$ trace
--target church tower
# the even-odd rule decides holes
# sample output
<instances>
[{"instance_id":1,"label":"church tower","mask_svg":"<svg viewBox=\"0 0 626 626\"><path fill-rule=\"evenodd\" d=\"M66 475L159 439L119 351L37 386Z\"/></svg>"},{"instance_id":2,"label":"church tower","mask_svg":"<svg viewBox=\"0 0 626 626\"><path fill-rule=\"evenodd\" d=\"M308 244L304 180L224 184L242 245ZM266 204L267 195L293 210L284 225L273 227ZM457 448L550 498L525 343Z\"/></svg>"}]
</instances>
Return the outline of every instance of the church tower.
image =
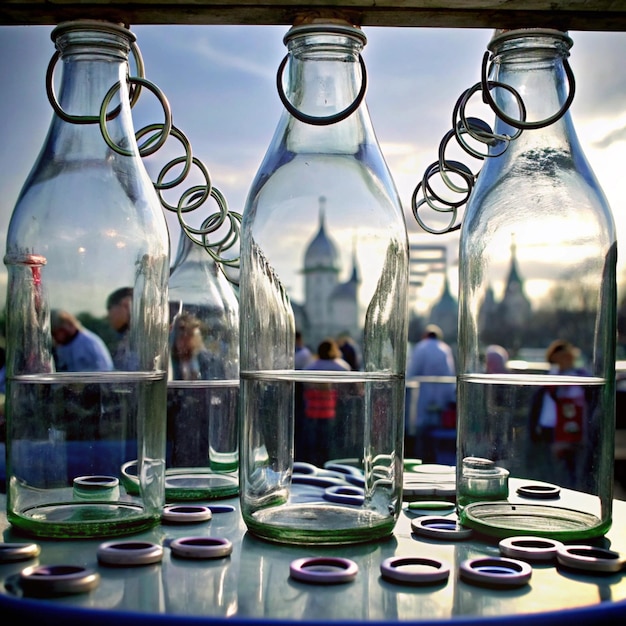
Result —
<instances>
[{"instance_id":1,"label":"church tower","mask_svg":"<svg viewBox=\"0 0 626 626\"><path fill-rule=\"evenodd\" d=\"M315 349L321 340L333 332L335 328L331 297L339 282L338 278L339 270L339 255L336 246L326 233L325 216L325 206L326 198L322 195L319 199L319 229L306 249L303 270L305 286L305 306L306 317L309 323L309 336L305 340Z\"/></svg>"},{"instance_id":2,"label":"church tower","mask_svg":"<svg viewBox=\"0 0 626 626\"><path fill-rule=\"evenodd\" d=\"M513 238L511 245L511 259L509 273L503 297L498 308L498 314L502 320L506 320L507 325L511 328L523 330L529 322L531 317L531 304L524 291L523 281L519 272L516 255L516 245Z\"/></svg>"}]
</instances>

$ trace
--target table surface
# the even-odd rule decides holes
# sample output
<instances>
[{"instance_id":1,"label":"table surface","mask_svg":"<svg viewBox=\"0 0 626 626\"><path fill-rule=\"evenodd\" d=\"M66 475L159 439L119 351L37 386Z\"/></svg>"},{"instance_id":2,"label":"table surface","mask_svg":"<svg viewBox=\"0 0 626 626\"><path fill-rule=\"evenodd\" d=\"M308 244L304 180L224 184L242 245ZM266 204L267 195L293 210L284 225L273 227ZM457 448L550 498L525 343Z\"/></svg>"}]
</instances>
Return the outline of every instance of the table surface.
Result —
<instances>
[{"instance_id":1,"label":"table surface","mask_svg":"<svg viewBox=\"0 0 626 626\"><path fill-rule=\"evenodd\" d=\"M161 525L148 532L121 538L146 540L167 546L171 539L193 536L225 537L233 542L233 552L228 558L194 561L172 557L166 546L162 563L135 567L109 567L97 564L96 552L101 540L64 541L35 539L42 549L37 560L0 565L0 613L3 624L45 619L44 625L153 624L191 625L209 623L249 624L253 622L343 623L360 622L375 624L395 622L429 624L453 623L459 624L560 624L571 618L574 625L626 624L626 576L624 572L592 575L563 570L552 564L534 565L530 583L517 589L495 589L471 584L459 579L459 564L470 557L499 556L498 542L476 537L454 542L418 537L410 528L414 515L405 504L392 538L380 542L338 547L308 547L270 544L248 534L239 512L237 498L218 501L236 506L236 512L215 513L209 522L180 525ZM10 582L27 564L53 565L77 565L96 569L102 577L98 588L88 593L51 599L25 599L12 594ZM430 586L413 586L385 581L380 575L380 563L388 557L406 555L436 558L451 564L449 581ZM295 558L328 555L350 558L357 563L360 571L353 582L326 586L301 583L290 578L289 565ZM626 502L615 500L612 529L602 541L602 546L626 554ZM0 495L0 529L4 542L32 541L16 532L6 521L6 496Z\"/></svg>"}]
</instances>

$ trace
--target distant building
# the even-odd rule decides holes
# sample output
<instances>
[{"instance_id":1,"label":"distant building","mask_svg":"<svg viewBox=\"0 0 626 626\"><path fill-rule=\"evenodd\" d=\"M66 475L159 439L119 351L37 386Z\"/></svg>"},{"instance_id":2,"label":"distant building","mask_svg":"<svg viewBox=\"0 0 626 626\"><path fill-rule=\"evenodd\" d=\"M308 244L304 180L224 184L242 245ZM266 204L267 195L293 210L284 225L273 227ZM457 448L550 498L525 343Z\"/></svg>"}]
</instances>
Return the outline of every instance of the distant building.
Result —
<instances>
[{"instance_id":1,"label":"distant building","mask_svg":"<svg viewBox=\"0 0 626 626\"><path fill-rule=\"evenodd\" d=\"M458 330L458 304L457 300L452 294L450 290L449 280L446 274L444 281L444 285L442 294L439 300L431 307L428 323L432 323L438 325L442 331L446 342L454 344L457 340Z\"/></svg>"},{"instance_id":2,"label":"distant building","mask_svg":"<svg viewBox=\"0 0 626 626\"><path fill-rule=\"evenodd\" d=\"M351 275L347 281L342 283L339 279L341 271L338 248L326 231L325 214L325 199L322 195L319 200L319 229L305 250L303 270L305 302L301 304L292 303L297 328L302 331L305 342L314 349L326 337L336 337L340 334L346 332L356 340L360 341L361 331L359 320L358 289L361 283L356 260L356 251L353 250Z\"/></svg>"}]
</instances>

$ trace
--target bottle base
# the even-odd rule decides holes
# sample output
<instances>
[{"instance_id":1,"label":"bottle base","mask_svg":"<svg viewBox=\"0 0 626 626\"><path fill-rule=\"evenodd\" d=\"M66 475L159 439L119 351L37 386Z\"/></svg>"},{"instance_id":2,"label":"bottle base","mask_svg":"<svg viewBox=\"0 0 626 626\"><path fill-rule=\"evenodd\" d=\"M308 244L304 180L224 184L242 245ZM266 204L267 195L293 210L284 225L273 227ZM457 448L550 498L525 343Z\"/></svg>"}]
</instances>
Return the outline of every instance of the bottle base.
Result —
<instances>
[{"instance_id":1,"label":"bottle base","mask_svg":"<svg viewBox=\"0 0 626 626\"><path fill-rule=\"evenodd\" d=\"M52 503L30 507L18 513L9 511L7 515L9 522L17 529L32 536L48 538L79 539L113 537L131 534L150 529L160 523L160 512L150 515L146 513L143 507L127 502L82 502L78 503Z\"/></svg>"},{"instance_id":2,"label":"bottle base","mask_svg":"<svg viewBox=\"0 0 626 626\"><path fill-rule=\"evenodd\" d=\"M383 539L391 535L396 523L395 518L360 508L351 508L312 503L295 505L293 504L261 509L250 515L244 515L244 520L250 532L258 537L277 543L308 545L330 545L363 543Z\"/></svg>"},{"instance_id":3,"label":"bottle base","mask_svg":"<svg viewBox=\"0 0 626 626\"><path fill-rule=\"evenodd\" d=\"M465 507L459 514L460 523L485 535L501 538L526 535L543 537L564 541L587 539L603 536L611 527L611 519L603 521L595 515L567 508L536 504L513 504L503 501L501 502L476 502Z\"/></svg>"},{"instance_id":4,"label":"bottle base","mask_svg":"<svg viewBox=\"0 0 626 626\"><path fill-rule=\"evenodd\" d=\"M204 468L175 468L166 470L165 485L165 501L199 500L225 498L237 495L239 491L238 473L223 473L211 472Z\"/></svg>"}]
</instances>

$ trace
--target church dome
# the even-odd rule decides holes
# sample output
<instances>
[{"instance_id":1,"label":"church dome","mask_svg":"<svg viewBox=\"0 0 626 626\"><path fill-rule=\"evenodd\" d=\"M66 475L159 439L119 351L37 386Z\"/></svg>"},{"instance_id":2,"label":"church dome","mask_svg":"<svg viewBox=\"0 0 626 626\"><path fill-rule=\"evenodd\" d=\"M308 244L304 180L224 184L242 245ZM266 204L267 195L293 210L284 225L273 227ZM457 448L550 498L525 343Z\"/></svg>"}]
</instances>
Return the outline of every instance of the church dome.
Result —
<instances>
[{"instance_id":1,"label":"church dome","mask_svg":"<svg viewBox=\"0 0 626 626\"><path fill-rule=\"evenodd\" d=\"M325 232L325 218L323 208L325 198L320 199L320 226L318 231L306 250L304 264L305 270L324 269L328 269L337 270L339 262L339 255L335 245Z\"/></svg>"}]
</instances>

